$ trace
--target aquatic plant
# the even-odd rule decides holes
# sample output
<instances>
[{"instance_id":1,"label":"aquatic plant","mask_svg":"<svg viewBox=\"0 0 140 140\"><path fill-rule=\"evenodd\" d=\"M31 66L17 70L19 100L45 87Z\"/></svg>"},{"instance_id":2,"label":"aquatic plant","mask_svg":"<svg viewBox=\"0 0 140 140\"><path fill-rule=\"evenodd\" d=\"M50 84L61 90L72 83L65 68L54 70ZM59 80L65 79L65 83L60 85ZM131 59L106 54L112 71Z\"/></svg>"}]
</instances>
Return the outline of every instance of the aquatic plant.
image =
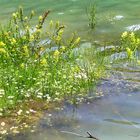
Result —
<instances>
[{"instance_id":1,"label":"aquatic plant","mask_svg":"<svg viewBox=\"0 0 140 140\"><path fill-rule=\"evenodd\" d=\"M86 10L87 12L88 19L89 23L89 27L92 29L95 29L96 23L96 8L95 1L94 3L90 3Z\"/></svg>"},{"instance_id":2,"label":"aquatic plant","mask_svg":"<svg viewBox=\"0 0 140 140\"><path fill-rule=\"evenodd\" d=\"M136 54L136 53L138 50L140 46L140 38L133 32L126 32L126 31L122 33L121 38L121 50L126 52L127 56L127 58L132 60L133 59L137 57Z\"/></svg>"},{"instance_id":3,"label":"aquatic plant","mask_svg":"<svg viewBox=\"0 0 140 140\"><path fill-rule=\"evenodd\" d=\"M139 35L133 32L129 32L125 31L126 32L123 32L118 40L114 42L105 43L104 48L103 46L101 52L99 48L99 53L101 57L102 55L107 58L108 58L109 61L113 64L117 62L117 63L121 61L126 61L124 62L128 61L136 64L137 62L139 63L140 58L139 54L140 46L140 39Z\"/></svg>"}]
</instances>

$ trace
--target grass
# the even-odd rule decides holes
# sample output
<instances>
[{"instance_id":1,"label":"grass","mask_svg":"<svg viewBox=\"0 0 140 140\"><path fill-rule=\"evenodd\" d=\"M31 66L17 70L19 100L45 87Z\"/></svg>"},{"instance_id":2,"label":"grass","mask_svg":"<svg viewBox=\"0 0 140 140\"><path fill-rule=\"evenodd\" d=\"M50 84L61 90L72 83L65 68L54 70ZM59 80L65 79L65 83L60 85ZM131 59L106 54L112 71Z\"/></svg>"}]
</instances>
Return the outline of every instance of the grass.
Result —
<instances>
[{"instance_id":1,"label":"grass","mask_svg":"<svg viewBox=\"0 0 140 140\"><path fill-rule=\"evenodd\" d=\"M8 116L8 110L13 110L20 104L31 100L43 100L49 102L57 101L64 99L68 99L72 102L75 102L75 98L79 95L83 95L88 92L89 88L94 85L98 79L102 76L102 72L103 70L101 65L97 65L97 61L89 61L83 53L87 53L86 51L79 53L75 54L74 49L79 47L80 39L77 35L73 33L69 38L65 38L65 34L64 32L65 26L60 24L59 22L55 22L51 21L48 23L46 31L44 31L44 27L45 21L49 14L49 11L45 12L42 16L39 16L37 26L32 26L30 22L34 16L34 11L32 11L28 17L24 16L24 12L22 8L18 8L17 12L13 13L9 23L5 26L1 26L0 31L0 96L0 116Z\"/></svg>"},{"instance_id":2,"label":"grass","mask_svg":"<svg viewBox=\"0 0 140 140\"><path fill-rule=\"evenodd\" d=\"M96 7L95 3L90 3L90 4L86 9L89 23L89 27L92 29L95 29L96 23Z\"/></svg>"}]
</instances>

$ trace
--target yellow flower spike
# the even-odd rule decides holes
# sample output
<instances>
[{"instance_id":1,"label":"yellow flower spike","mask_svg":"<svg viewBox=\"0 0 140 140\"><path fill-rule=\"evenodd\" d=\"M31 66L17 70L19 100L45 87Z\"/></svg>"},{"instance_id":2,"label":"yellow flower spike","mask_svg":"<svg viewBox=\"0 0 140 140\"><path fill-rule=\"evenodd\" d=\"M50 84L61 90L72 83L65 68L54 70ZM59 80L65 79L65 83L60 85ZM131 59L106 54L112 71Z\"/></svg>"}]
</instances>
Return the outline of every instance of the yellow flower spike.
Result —
<instances>
[{"instance_id":1,"label":"yellow flower spike","mask_svg":"<svg viewBox=\"0 0 140 140\"><path fill-rule=\"evenodd\" d=\"M24 51L25 50L29 48L27 46L23 46Z\"/></svg>"},{"instance_id":2,"label":"yellow flower spike","mask_svg":"<svg viewBox=\"0 0 140 140\"><path fill-rule=\"evenodd\" d=\"M51 20L49 24L50 28L54 27L53 26L53 21Z\"/></svg>"},{"instance_id":3,"label":"yellow flower spike","mask_svg":"<svg viewBox=\"0 0 140 140\"><path fill-rule=\"evenodd\" d=\"M42 21L43 17L44 16L39 16L39 21Z\"/></svg>"},{"instance_id":4,"label":"yellow flower spike","mask_svg":"<svg viewBox=\"0 0 140 140\"><path fill-rule=\"evenodd\" d=\"M58 35L55 39L57 43L62 39L61 36Z\"/></svg>"},{"instance_id":5,"label":"yellow flower spike","mask_svg":"<svg viewBox=\"0 0 140 140\"><path fill-rule=\"evenodd\" d=\"M79 37L75 40L74 44L78 44L80 42L81 38Z\"/></svg>"},{"instance_id":6,"label":"yellow flower spike","mask_svg":"<svg viewBox=\"0 0 140 140\"><path fill-rule=\"evenodd\" d=\"M131 38L134 38L135 36L134 32L131 32L130 35Z\"/></svg>"},{"instance_id":7,"label":"yellow flower spike","mask_svg":"<svg viewBox=\"0 0 140 140\"><path fill-rule=\"evenodd\" d=\"M23 49L26 56L30 55L29 54L28 46L23 46Z\"/></svg>"},{"instance_id":8,"label":"yellow flower spike","mask_svg":"<svg viewBox=\"0 0 140 140\"><path fill-rule=\"evenodd\" d=\"M44 47L40 47L40 51L44 51L46 49Z\"/></svg>"},{"instance_id":9,"label":"yellow flower spike","mask_svg":"<svg viewBox=\"0 0 140 140\"><path fill-rule=\"evenodd\" d=\"M58 33L59 36L63 36L62 35L64 31L62 28Z\"/></svg>"},{"instance_id":10,"label":"yellow flower spike","mask_svg":"<svg viewBox=\"0 0 140 140\"><path fill-rule=\"evenodd\" d=\"M31 34L30 39L31 42L34 41L35 37L32 35Z\"/></svg>"},{"instance_id":11,"label":"yellow flower spike","mask_svg":"<svg viewBox=\"0 0 140 140\"><path fill-rule=\"evenodd\" d=\"M126 38L128 36L128 32L126 31L124 32L123 32L121 36L122 38Z\"/></svg>"},{"instance_id":12,"label":"yellow flower spike","mask_svg":"<svg viewBox=\"0 0 140 140\"><path fill-rule=\"evenodd\" d=\"M38 29L37 28L36 33L41 33L41 31L42 30Z\"/></svg>"},{"instance_id":13,"label":"yellow flower spike","mask_svg":"<svg viewBox=\"0 0 140 140\"><path fill-rule=\"evenodd\" d=\"M28 20L28 19L27 15L24 19L24 20Z\"/></svg>"},{"instance_id":14,"label":"yellow flower spike","mask_svg":"<svg viewBox=\"0 0 140 140\"><path fill-rule=\"evenodd\" d=\"M138 37L136 40L137 45L140 44L140 39Z\"/></svg>"},{"instance_id":15,"label":"yellow flower spike","mask_svg":"<svg viewBox=\"0 0 140 140\"><path fill-rule=\"evenodd\" d=\"M46 59L44 58L39 62L43 65L46 65L47 63Z\"/></svg>"},{"instance_id":16,"label":"yellow flower spike","mask_svg":"<svg viewBox=\"0 0 140 140\"><path fill-rule=\"evenodd\" d=\"M2 41L0 41L0 47L4 47L6 44Z\"/></svg>"},{"instance_id":17,"label":"yellow flower spike","mask_svg":"<svg viewBox=\"0 0 140 140\"><path fill-rule=\"evenodd\" d=\"M53 52L55 53L52 55L56 58L58 58L60 54L61 53L57 50Z\"/></svg>"},{"instance_id":18,"label":"yellow flower spike","mask_svg":"<svg viewBox=\"0 0 140 140\"><path fill-rule=\"evenodd\" d=\"M37 30L38 28L39 30L39 26L38 25L35 26Z\"/></svg>"},{"instance_id":19,"label":"yellow flower spike","mask_svg":"<svg viewBox=\"0 0 140 140\"><path fill-rule=\"evenodd\" d=\"M13 18L17 18L17 14L15 13L12 14Z\"/></svg>"},{"instance_id":20,"label":"yellow flower spike","mask_svg":"<svg viewBox=\"0 0 140 140\"><path fill-rule=\"evenodd\" d=\"M38 59L39 57L39 55L37 54L35 54L35 58Z\"/></svg>"},{"instance_id":21,"label":"yellow flower spike","mask_svg":"<svg viewBox=\"0 0 140 140\"><path fill-rule=\"evenodd\" d=\"M12 37L11 42L12 45L16 44L16 42L15 38L13 38Z\"/></svg>"},{"instance_id":22,"label":"yellow flower spike","mask_svg":"<svg viewBox=\"0 0 140 140\"><path fill-rule=\"evenodd\" d=\"M75 72L80 72L80 69L77 65L75 68Z\"/></svg>"},{"instance_id":23,"label":"yellow flower spike","mask_svg":"<svg viewBox=\"0 0 140 140\"><path fill-rule=\"evenodd\" d=\"M132 59L133 57L133 51L129 48L127 46L126 50L128 57L128 58Z\"/></svg>"},{"instance_id":24,"label":"yellow flower spike","mask_svg":"<svg viewBox=\"0 0 140 140\"><path fill-rule=\"evenodd\" d=\"M136 38L134 32L131 32L129 36L130 36L131 41L134 43L136 43Z\"/></svg>"},{"instance_id":25,"label":"yellow flower spike","mask_svg":"<svg viewBox=\"0 0 140 140\"><path fill-rule=\"evenodd\" d=\"M61 49L62 52L66 50L66 47L64 46L62 46Z\"/></svg>"},{"instance_id":26,"label":"yellow flower spike","mask_svg":"<svg viewBox=\"0 0 140 140\"><path fill-rule=\"evenodd\" d=\"M4 48L0 48L0 53L5 54L6 54L6 50Z\"/></svg>"}]
</instances>

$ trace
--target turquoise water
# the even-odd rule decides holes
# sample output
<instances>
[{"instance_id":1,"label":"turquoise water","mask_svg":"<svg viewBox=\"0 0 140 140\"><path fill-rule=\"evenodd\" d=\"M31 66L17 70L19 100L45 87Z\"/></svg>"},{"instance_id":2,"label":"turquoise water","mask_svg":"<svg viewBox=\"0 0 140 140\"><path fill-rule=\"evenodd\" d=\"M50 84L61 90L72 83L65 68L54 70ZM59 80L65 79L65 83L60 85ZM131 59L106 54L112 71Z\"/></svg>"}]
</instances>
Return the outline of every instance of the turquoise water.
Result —
<instances>
[{"instance_id":1,"label":"turquoise water","mask_svg":"<svg viewBox=\"0 0 140 140\"><path fill-rule=\"evenodd\" d=\"M126 27L134 25L139 25L140 23L140 15L139 11L140 1L138 0L96 0L97 22L97 26L95 31L91 31L89 27L88 26L88 20L86 12L86 9L93 0L39 0L41 1L35 0L0 0L0 20L3 24L7 20L11 13L15 11L18 7L21 4L24 8L26 13L28 14L30 10L34 9L36 12L37 16L41 14L46 10L51 10L51 14L48 18L48 20L54 19L52 20L58 20L67 25L67 29L69 33L72 32L77 31L83 38L83 40L110 40L114 39L118 36L119 36L121 32L127 30ZM37 19L35 17L34 21L35 23Z\"/></svg>"},{"instance_id":2,"label":"turquoise water","mask_svg":"<svg viewBox=\"0 0 140 140\"><path fill-rule=\"evenodd\" d=\"M111 78L103 80L101 84L98 87L98 92L103 92L104 96L93 101L86 102L75 108L70 105L65 106L62 111L57 111L49 112L50 114L48 118L48 111L40 121L36 129L37 131L33 134L29 132L15 136L10 136L6 139L15 140L72 140L84 140L85 138L80 137L67 133L61 133L64 131L72 132L86 136L86 132L89 131L101 140L122 140L140 140L140 110L139 112L140 104L140 77L139 79L140 71L140 67L136 68L130 67L126 64L116 66L117 74L113 73ZM75 31L81 36L83 41L90 42L97 40L103 40L101 41L109 40L113 40L117 38L123 31L128 30L138 30L140 25L140 14L139 10L140 4L140 0L96 0L97 10L97 26L94 32L92 29L91 31L88 25L88 19L86 13L86 8L92 0L25 0L0 0L0 19L1 23L5 23L10 16L10 14L16 10L19 5L23 6L27 15L30 10L34 9L37 15L33 22L34 24L37 20L37 16L41 14L44 10L51 10L51 13L48 18L48 21L52 19L56 21L58 20L67 25L67 34Z\"/></svg>"}]
</instances>

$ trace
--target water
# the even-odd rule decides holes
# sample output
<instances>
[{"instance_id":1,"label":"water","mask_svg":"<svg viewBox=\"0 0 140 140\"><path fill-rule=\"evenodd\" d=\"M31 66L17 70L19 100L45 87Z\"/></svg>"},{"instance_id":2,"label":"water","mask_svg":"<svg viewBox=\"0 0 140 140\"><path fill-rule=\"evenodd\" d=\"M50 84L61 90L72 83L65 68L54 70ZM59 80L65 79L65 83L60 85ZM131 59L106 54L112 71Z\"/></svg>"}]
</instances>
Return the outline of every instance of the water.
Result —
<instances>
[{"instance_id":1,"label":"water","mask_svg":"<svg viewBox=\"0 0 140 140\"><path fill-rule=\"evenodd\" d=\"M112 140L112 138L115 140L140 140L140 113L139 109L140 105L139 99L140 101L140 67L129 66L125 62L125 64L113 66L118 72L112 71L111 77L102 81L98 86L98 92L103 92L104 97L97 98L88 102L83 103L76 108L70 105L66 104L62 111L55 111L47 112L38 124L35 134L29 132L6 138L12 140L53 140L82 140L87 139L68 133L62 133L62 131L66 131L76 133L85 136L87 131L91 132L94 136L99 138L101 140ZM91 0L43 0L39 1L35 0L0 0L0 21L6 22L8 17L10 17L10 13L15 11L18 6L22 5L24 8L27 15L31 9L35 9L38 16L45 10L51 9L51 13L49 17L48 16L48 21L52 19L61 21L68 26L66 30L69 33L73 31L77 31L82 37L85 42L92 42L92 40L113 40L120 35L121 32L126 30L139 29L140 19L140 15L139 11L140 1L138 0L96 0L97 8L97 26L94 32L89 29L87 16L85 10ZM33 22L34 23L37 19L37 15ZM48 115L49 112L52 115Z\"/></svg>"},{"instance_id":2,"label":"water","mask_svg":"<svg viewBox=\"0 0 140 140\"><path fill-rule=\"evenodd\" d=\"M82 36L84 40L91 40L95 39L100 40L112 40L119 36L121 32L127 30L131 29L131 26L140 26L140 15L139 11L140 1L138 0L104 0L106 1L100 0L96 0L97 21L97 26L95 31L94 32L89 29L88 24L88 20L86 12L86 9L93 0L40 0L42 1L34 0L12 0L14 1L8 0L0 0L0 20L2 23L6 22L8 17L10 17L10 14L15 11L18 7L19 5L23 6L26 14L28 14L30 10L34 9L36 12L36 19L35 17L33 23L36 23L37 19L37 16L41 14L46 10L51 10L51 13L48 18L48 21L52 19L57 21L58 20L67 25L67 29L66 29L69 33L73 31L77 31L80 36Z\"/></svg>"}]
</instances>

